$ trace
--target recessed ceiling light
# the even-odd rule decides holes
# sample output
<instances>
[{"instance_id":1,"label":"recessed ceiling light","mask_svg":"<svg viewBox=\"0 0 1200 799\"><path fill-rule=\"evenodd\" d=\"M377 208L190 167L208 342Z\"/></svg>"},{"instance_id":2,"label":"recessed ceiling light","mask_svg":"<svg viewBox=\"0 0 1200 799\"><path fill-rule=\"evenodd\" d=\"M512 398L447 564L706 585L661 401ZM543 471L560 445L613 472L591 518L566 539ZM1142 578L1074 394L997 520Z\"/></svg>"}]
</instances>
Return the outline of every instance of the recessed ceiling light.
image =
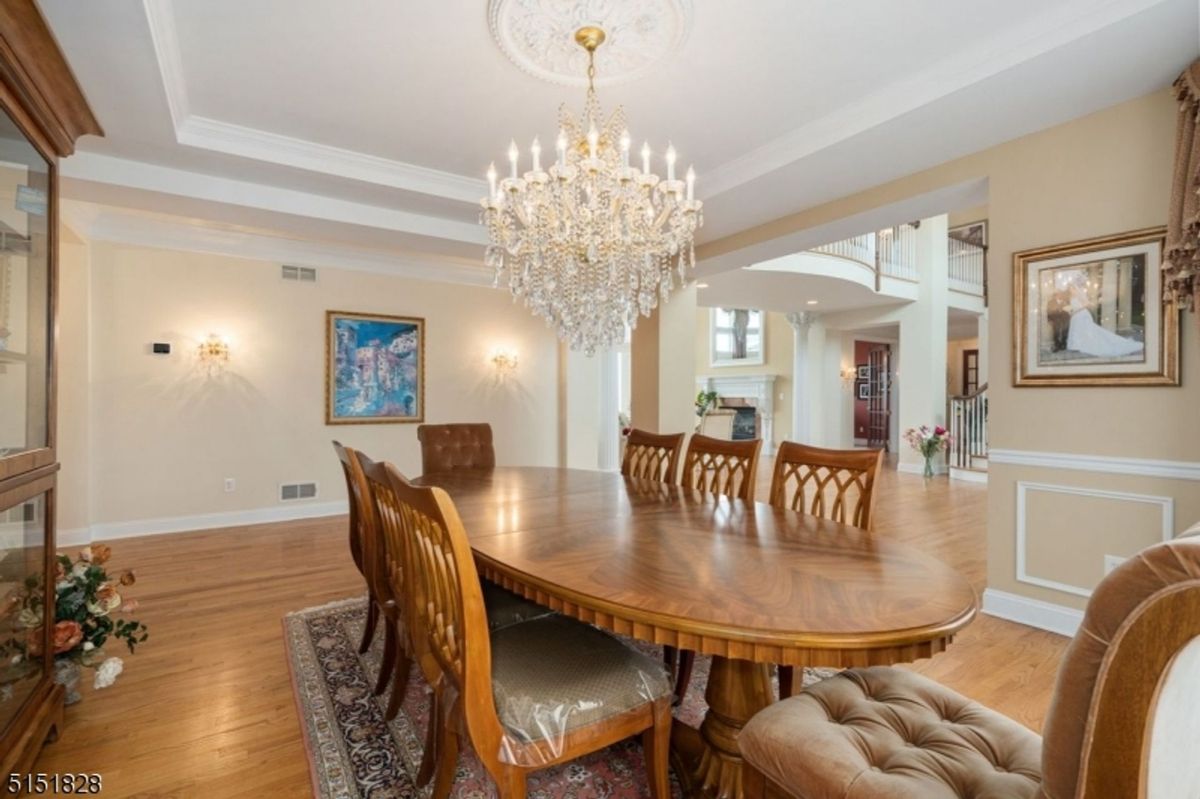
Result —
<instances>
[{"instance_id":1,"label":"recessed ceiling light","mask_svg":"<svg viewBox=\"0 0 1200 799\"><path fill-rule=\"evenodd\" d=\"M819 300L808 300L807 303L809 305L814 305L818 304Z\"/></svg>"},{"instance_id":2,"label":"recessed ceiling light","mask_svg":"<svg viewBox=\"0 0 1200 799\"><path fill-rule=\"evenodd\" d=\"M704 289L709 287L709 284L704 282L697 282L696 287L700 289Z\"/></svg>"}]
</instances>

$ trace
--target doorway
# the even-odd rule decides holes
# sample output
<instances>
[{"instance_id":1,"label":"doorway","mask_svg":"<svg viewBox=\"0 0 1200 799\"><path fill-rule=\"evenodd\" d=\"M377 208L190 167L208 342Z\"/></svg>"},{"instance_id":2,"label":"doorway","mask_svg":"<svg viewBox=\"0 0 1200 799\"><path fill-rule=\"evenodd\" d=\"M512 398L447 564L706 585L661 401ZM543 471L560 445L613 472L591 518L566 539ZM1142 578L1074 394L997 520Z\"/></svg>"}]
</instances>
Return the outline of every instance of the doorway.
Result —
<instances>
[{"instance_id":1,"label":"doorway","mask_svg":"<svg viewBox=\"0 0 1200 799\"><path fill-rule=\"evenodd\" d=\"M868 370L866 390L867 398L867 447L890 451L891 383L891 350L886 344L872 347L868 354Z\"/></svg>"}]
</instances>

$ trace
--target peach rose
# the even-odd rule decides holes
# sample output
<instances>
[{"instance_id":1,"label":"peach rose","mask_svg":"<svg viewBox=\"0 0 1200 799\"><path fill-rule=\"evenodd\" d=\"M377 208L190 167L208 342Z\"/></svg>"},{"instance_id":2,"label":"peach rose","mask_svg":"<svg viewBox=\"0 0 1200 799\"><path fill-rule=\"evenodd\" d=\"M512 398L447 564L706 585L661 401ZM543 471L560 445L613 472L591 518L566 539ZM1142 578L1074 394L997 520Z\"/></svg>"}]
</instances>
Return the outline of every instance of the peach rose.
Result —
<instances>
[{"instance_id":1,"label":"peach rose","mask_svg":"<svg viewBox=\"0 0 1200 799\"><path fill-rule=\"evenodd\" d=\"M121 586L129 586L134 584L136 580L133 570L127 570L122 573L119 579Z\"/></svg>"},{"instance_id":2,"label":"peach rose","mask_svg":"<svg viewBox=\"0 0 1200 799\"><path fill-rule=\"evenodd\" d=\"M80 644L83 638L83 630L77 622L71 621L60 621L54 627L52 633L53 644L55 654L61 654L70 651Z\"/></svg>"},{"instance_id":3,"label":"peach rose","mask_svg":"<svg viewBox=\"0 0 1200 799\"><path fill-rule=\"evenodd\" d=\"M101 544L95 544L90 547L91 551L91 559L94 564L103 564L109 560L112 552L111 547Z\"/></svg>"},{"instance_id":4,"label":"peach rose","mask_svg":"<svg viewBox=\"0 0 1200 799\"><path fill-rule=\"evenodd\" d=\"M87 603L87 608L93 615L104 616L113 611L117 610L121 605L122 599L112 583L105 583L96 590L96 601Z\"/></svg>"},{"instance_id":5,"label":"peach rose","mask_svg":"<svg viewBox=\"0 0 1200 799\"><path fill-rule=\"evenodd\" d=\"M139 606L139 602L135 598L124 602L122 608L122 612L127 613L135 612Z\"/></svg>"}]
</instances>

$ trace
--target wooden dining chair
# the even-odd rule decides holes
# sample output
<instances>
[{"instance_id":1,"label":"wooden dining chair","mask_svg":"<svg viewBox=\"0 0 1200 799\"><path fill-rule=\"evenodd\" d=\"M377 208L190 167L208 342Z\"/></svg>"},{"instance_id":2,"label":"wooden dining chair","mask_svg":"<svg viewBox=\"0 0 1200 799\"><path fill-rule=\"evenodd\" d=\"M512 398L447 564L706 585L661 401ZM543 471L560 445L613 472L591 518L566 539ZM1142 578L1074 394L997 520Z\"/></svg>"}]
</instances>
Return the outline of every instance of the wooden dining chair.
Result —
<instances>
[{"instance_id":1,"label":"wooden dining chair","mask_svg":"<svg viewBox=\"0 0 1200 799\"><path fill-rule=\"evenodd\" d=\"M495 458L492 429L488 423L454 423L450 424L427 424L417 427L417 434L421 449L423 475L462 469L495 469Z\"/></svg>"},{"instance_id":2,"label":"wooden dining chair","mask_svg":"<svg viewBox=\"0 0 1200 799\"><path fill-rule=\"evenodd\" d=\"M374 636L378 617L378 607L373 590L372 582L368 577L368 567L364 562L364 540L365 535L362 509L368 500L365 496L366 486L357 457L356 451L343 445L335 439L332 443L342 467L347 489L349 509L349 547L354 564L366 582L369 596L367 617L358 651L361 655L367 651Z\"/></svg>"},{"instance_id":3,"label":"wooden dining chair","mask_svg":"<svg viewBox=\"0 0 1200 799\"><path fill-rule=\"evenodd\" d=\"M684 461L681 486L751 503L754 498L758 459L763 440L757 439L731 441L695 434L689 443ZM686 694L694 665L694 652L664 645L664 662L675 680L676 701L681 703Z\"/></svg>"},{"instance_id":4,"label":"wooden dining chair","mask_svg":"<svg viewBox=\"0 0 1200 799\"><path fill-rule=\"evenodd\" d=\"M433 799L444 799L451 789L464 735L505 799L524 799L527 773L599 750L641 732L651 793L654 799L669 799L668 752L671 719L669 679L656 662L596 628L556 614L489 631L481 585L465 529L449 496L439 488L415 488L392 469L388 472L396 505L392 523L387 523L386 545L390 552L402 552L407 571L402 583L409 598L411 626L417 660L435 690L432 715Z\"/></svg>"},{"instance_id":5,"label":"wooden dining chair","mask_svg":"<svg viewBox=\"0 0 1200 799\"><path fill-rule=\"evenodd\" d=\"M697 434L692 436L685 456L681 481L682 486L749 502L753 502L758 459L762 443L761 439L739 440L724 440Z\"/></svg>"},{"instance_id":6,"label":"wooden dining chair","mask_svg":"<svg viewBox=\"0 0 1200 799\"><path fill-rule=\"evenodd\" d=\"M876 497L875 488L882 465L883 451L875 449L838 450L814 447L794 442L783 442L776 456L769 496L770 505L823 518L871 531ZM779 671L780 699L793 695L795 674L792 666L780 666Z\"/></svg>"},{"instance_id":7,"label":"wooden dining chair","mask_svg":"<svg viewBox=\"0 0 1200 799\"><path fill-rule=\"evenodd\" d=\"M371 460L360 452L355 452L364 483L363 495L368 500L359 512L364 521L366 551L371 564L369 581L378 611L385 621L385 640L383 657L375 687L375 695L383 694L390 680L392 688L385 714L387 720L395 719L404 697L411 669L412 644L404 616L402 568L385 544L385 522L394 512L395 505L387 475L389 465Z\"/></svg>"},{"instance_id":8,"label":"wooden dining chair","mask_svg":"<svg viewBox=\"0 0 1200 799\"><path fill-rule=\"evenodd\" d=\"M630 477L650 480L671 484L675 483L678 466L679 457L686 434L655 434L633 428L626 437L624 453L621 466L621 474Z\"/></svg>"}]
</instances>

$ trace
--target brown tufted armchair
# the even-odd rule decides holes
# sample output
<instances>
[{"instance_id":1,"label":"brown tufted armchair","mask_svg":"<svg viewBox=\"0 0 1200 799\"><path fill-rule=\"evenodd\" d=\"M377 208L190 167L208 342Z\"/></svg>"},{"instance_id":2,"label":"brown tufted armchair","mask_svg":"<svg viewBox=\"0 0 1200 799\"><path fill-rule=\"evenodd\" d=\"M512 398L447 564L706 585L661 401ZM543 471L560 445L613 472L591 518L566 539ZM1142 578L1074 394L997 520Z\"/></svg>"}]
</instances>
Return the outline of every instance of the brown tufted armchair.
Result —
<instances>
[{"instance_id":1,"label":"brown tufted armchair","mask_svg":"<svg viewBox=\"0 0 1200 799\"><path fill-rule=\"evenodd\" d=\"M1042 738L1011 720L913 672L885 667L847 670L755 715L737 740L748 767L744 775L746 799L775 795L822 799L1191 799L1200 795L1200 591L1200 537L1191 536L1150 547L1120 566L1101 582L1091 598L1082 625L1065 653Z\"/></svg>"},{"instance_id":2,"label":"brown tufted armchair","mask_svg":"<svg viewBox=\"0 0 1200 799\"><path fill-rule=\"evenodd\" d=\"M421 446L423 475L460 469L493 469L495 465L492 430L488 423L458 423L454 424L422 425L417 428L417 435Z\"/></svg>"}]
</instances>

